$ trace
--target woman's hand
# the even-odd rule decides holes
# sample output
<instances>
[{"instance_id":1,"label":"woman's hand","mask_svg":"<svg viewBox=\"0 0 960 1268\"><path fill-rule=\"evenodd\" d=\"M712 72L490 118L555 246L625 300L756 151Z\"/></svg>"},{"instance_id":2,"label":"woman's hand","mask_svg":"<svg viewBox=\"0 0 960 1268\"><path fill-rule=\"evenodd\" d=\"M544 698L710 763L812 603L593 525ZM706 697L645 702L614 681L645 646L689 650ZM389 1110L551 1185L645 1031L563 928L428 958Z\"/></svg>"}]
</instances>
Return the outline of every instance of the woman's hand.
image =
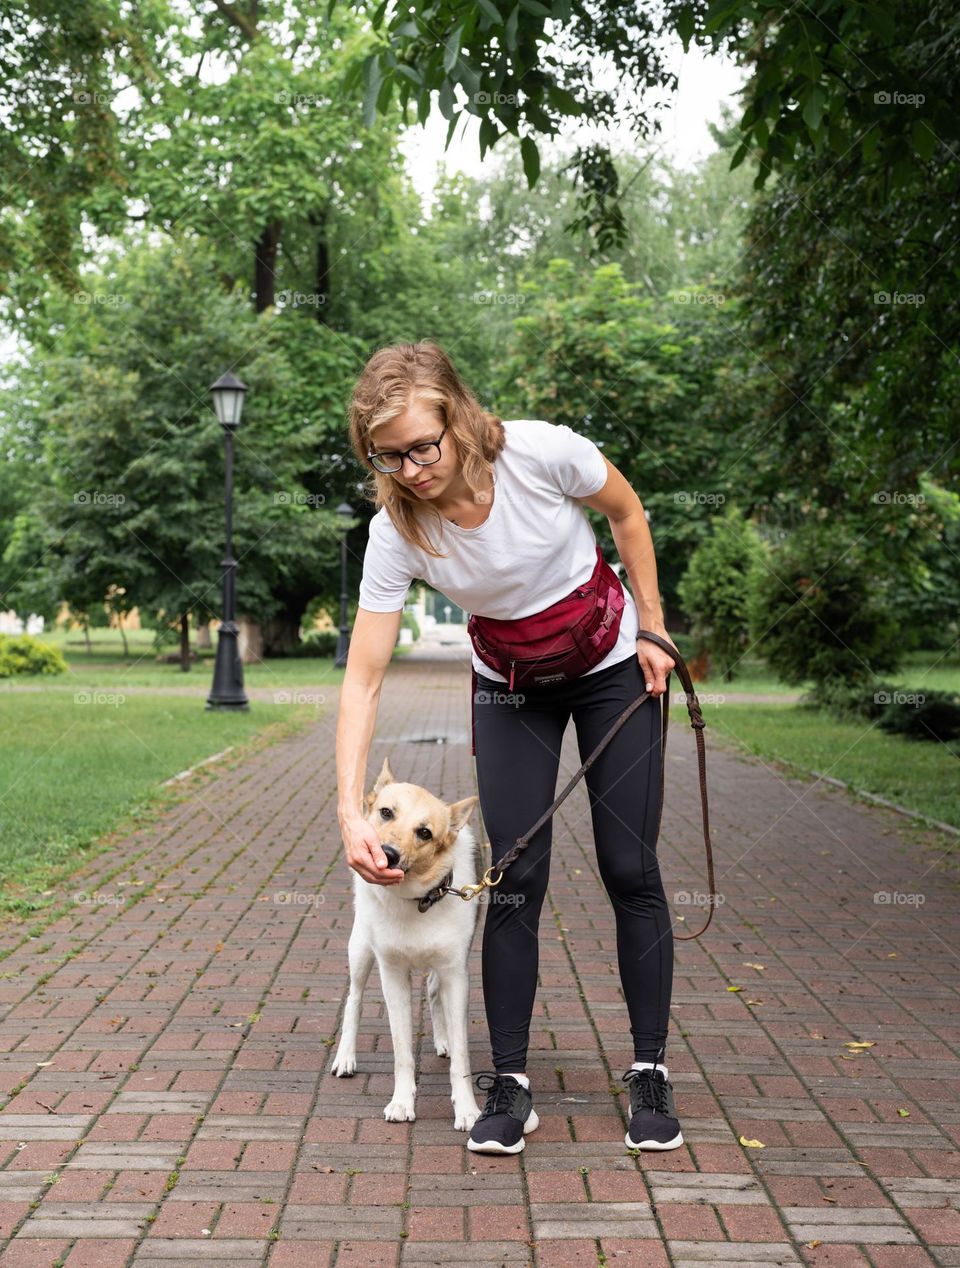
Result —
<instances>
[{"instance_id":1,"label":"woman's hand","mask_svg":"<svg viewBox=\"0 0 960 1268\"><path fill-rule=\"evenodd\" d=\"M637 643L637 657L644 674L645 688L654 697L664 694L666 690L666 676L677 662L658 645L645 638L638 638ZM658 626L649 631L658 635L673 646L680 654L662 626Z\"/></svg>"},{"instance_id":2,"label":"woman's hand","mask_svg":"<svg viewBox=\"0 0 960 1268\"><path fill-rule=\"evenodd\" d=\"M389 868L376 831L372 824L360 815L341 820L341 834L346 850L346 856L349 866L370 883L385 885L396 884L404 879L405 874L401 868Z\"/></svg>"}]
</instances>

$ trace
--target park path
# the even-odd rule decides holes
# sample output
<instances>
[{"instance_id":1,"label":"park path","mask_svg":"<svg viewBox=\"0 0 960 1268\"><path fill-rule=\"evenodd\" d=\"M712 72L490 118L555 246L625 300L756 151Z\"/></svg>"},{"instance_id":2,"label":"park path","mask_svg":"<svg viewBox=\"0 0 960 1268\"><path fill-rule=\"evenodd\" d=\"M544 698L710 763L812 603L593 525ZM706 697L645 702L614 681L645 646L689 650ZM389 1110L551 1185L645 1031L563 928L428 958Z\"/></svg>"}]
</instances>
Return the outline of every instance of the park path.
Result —
<instances>
[{"instance_id":1,"label":"park path","mask_svg":"<svg viewBox=\"0 0 960 1268\"><path fill-rule=\"evenodd\" d=\"M940 869L935 837L920 838L902 817L743 758L705 732L720 903L704 940L678 944L669 1063L687 1143L679 1151L635 1158L622 1147L628 1107L619 1077L631 1061L626 1013L616 974L615 921L597 872L582 782L558 811L529 1066L542 1126L514 1159L471 1155L451 1124L447 1063L420 1037L418 1120L392 1125L381 1117L391 1089L392 1051L375 969L366 995L357 1077L340 1081L326 1072L344 1001L352 884L337 831L334 753L335 691L315 725L233 766L217 767L164 816L93 860L65 889L67 912L35 937L8 926L0 972L0 1264L84 1268L220 1263L276 1268L467 1263L561 1265L891 1265L960 1264L957 950L954 882ZM386 678L369 772L389 753L396 774L455 799L475 791L467 736L470 675L455 647L395 661ZM682 707L673 706L660 846L667 892L687 928L699 918L704 879L693 738ZM479 927L472 955L472 1068L490 1068L479 973ZM566 735L560 786L579 765L572 725Z\"/></svg>"}]
</instances>

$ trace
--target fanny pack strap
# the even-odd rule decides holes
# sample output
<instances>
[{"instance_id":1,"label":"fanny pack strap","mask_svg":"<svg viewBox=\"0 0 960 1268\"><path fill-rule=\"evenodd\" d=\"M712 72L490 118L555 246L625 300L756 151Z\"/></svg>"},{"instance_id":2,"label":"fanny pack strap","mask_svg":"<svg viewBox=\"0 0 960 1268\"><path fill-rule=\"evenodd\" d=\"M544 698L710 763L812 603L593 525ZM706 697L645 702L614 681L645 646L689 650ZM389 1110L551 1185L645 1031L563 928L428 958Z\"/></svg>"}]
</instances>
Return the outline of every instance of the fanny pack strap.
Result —
<instances>
[{"instance_id":1,"label":"fanny pack strap","mask_svg":"<svg viewBox=\"0 0 960 1268\"><path fill-rule=\"evenodd\" d=\"M686 703L696 741L699 775L703 835L706 859L709 897L706 919L700 929L693 933L674 935L677 940L692 940L701 936L710 924L716 904L714 865L709 830L705 758L705 745L702 732L705 725L689 671L677 649L653 631L640 630L637 637L653 641L671 656L686 693ZM487 869L479 885L464 887L474 892L460 896L471 897L486 887L498 884L505 870L528 844L529 840L555 812L630 715L651 695L646 690L624 710L554 802L537 821L496 864ZM659 803L654 845L659 837L664 797L665 761L669 705L669 673L666 677L667 688L662 697L661 763ZM476 672L473 668L473 693L476 694ZM489 879L492 872L500 872L496 880Z\"/></svg>"}]
</instances>

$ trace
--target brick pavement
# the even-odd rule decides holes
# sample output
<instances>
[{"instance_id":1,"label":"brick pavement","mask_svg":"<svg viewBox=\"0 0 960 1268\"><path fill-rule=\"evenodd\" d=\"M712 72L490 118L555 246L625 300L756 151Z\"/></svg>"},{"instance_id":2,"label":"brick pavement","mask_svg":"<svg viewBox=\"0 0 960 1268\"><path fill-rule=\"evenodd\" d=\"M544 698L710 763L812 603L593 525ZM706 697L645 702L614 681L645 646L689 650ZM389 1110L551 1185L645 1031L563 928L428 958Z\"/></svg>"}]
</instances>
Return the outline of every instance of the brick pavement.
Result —
<instances>
[{"instance_id":1,"label":"brick pavement","mask_svg":"<svg viewBox=\"0 0 960 1268\"><path fill-rule=\"evenodd\" d=\"M447 1063L432 1052L423 998L419 993L418 1120L386 1124L381 1111L391 1092L392 1048L375 970L366 995L356 1078L340 1081L326 1073L345 995L352 889L335 821L334 704L315 726L205 780L163 817L89 863L64 892L86 895L34 938L8 927L0 971L0 1071L5 1099L0 1117L0 1262L6 1266L152 1266L228 1262L277 1268L470 1262L540 1265L793 1264L899 1266L960 1264L955 884L938 867L935 837L919 837L895 813L858 804L837 790L783 778L759 760L737 756L707 727L711 815L721 904L703 943L678 943L669 1062L687 1145L669 1154L634 1157L622 1148L628 1105L619 1077L632 1058L616 966L614 918L597 873L582 782L558 812L550 889L541 924L541 972L528 1065L542 1126L514 1159L471 1155L451 1125ZM467 738L469 679L461 662L405 659L390 666L369 771L388 753L398 774L453 799L475 791ZM704 886L693 741L682 706L673 705L661 850L667 892L690 927ZM471 1002L473 1070L490 1067L479 974L478 928ZM573 726L567 730L561 780L579 766ZM446 743L414 743L412 737L441 734Z\"/></svg>"}]
</instances>

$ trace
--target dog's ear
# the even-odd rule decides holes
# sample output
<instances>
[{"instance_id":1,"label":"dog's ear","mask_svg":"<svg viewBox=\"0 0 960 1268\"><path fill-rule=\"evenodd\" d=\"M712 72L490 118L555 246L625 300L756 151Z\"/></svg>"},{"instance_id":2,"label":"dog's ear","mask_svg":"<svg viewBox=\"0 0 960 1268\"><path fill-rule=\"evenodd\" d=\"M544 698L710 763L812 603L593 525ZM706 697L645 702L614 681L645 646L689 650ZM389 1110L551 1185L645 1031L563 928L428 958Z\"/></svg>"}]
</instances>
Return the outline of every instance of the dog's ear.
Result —
<instances>
[{"instance_id":1,"label":"dog's ear","mask_svg":"<svg viewBox=\"0 0 960 1268\"><path fill-rule=\"evenodd\" d=\"M397 782L389 764L389 758L385 757L383 764L371 791L367 796L366 800L368 807L372 806L380 790L389 783Z\"/></svg>"},{"instance_id":2,"label":"dog's ear","mask_svg":"<svg viewBox=\"0 0 960 1268\"><path fill-rule=\"evenodd\" d=\"M450 818L450 833L457 833L469 818L479 800L478 796L474 795L453 803L449 806Z\"/></svg>"}]
</instances>

